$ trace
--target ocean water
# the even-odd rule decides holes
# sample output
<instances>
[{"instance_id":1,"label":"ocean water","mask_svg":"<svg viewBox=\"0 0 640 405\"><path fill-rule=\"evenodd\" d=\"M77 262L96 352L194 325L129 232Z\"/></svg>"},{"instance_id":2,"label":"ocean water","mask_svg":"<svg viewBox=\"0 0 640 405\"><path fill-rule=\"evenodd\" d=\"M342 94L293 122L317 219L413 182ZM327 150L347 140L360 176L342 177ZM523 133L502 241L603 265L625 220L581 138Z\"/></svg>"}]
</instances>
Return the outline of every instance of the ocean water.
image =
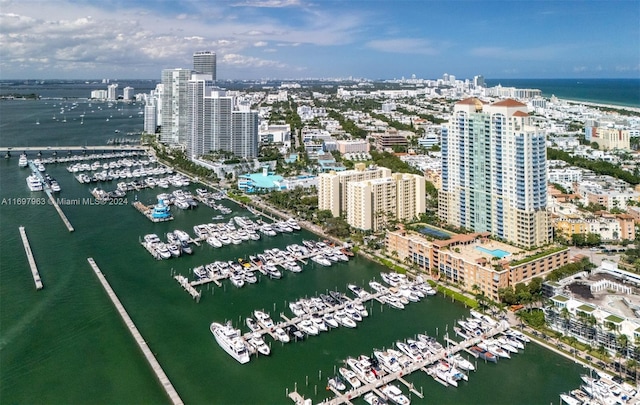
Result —
<instances>
[{"instance_id":1,"label":"ocean water","mask_svg":"<svg viewBox=\"0 0 640 405\"><path fill-rule=\"evenodd\" d=\"M209 330L210 322L230 320L245 330L244 319L255 309L266 309L277 320L281 312L290 316L287 302L333 289L346 291L346 283L365 284L387 269L359 257L326 269L310 262L300 274L285 273L281 280L261 279L259 283L238 290L225 282L223 288L203 286L203 296L198 304L171 278L174 273L189 275L193 267L217 260L231 260L305 239L318 239L307 230L215 250L207 245L196 248L192 256L156 262L138 242L147 232L162 235L173 228L191 231L194 224L211 222L218 213L204 206L188 211L175 211L175 221L153 224L129 205L135 198L147 203L153 202L159 190L145 190L127 195L128 204L113 206L78 204L61 206L76 231L69 233L51 205L34 203L44 194L28 192L25 181L29 169L18 168L16 152L12 158L0 160L0 401L9 404L163 404L169 401L85 259L93 257L184 401L189 404L291 404L286 394L294 389L317 403L330 396L325 389L326 380L348 356L371 353L374 348L390 347L395 341L425 332L441 339L459 318L468 316L468 308L443 296L430 297L401 311L370 303L371 316L353 330L342 328L302 342L283 345L265 338L272 346L272 355L241 366L218 346ZM424 401L413 396L413 403L466 404L559 404L559 393L578 387L583 367L531 343L523 353L498 364L481 364L467 382L455 388L441 386L423 373L416 373L406 378L425 393ZM134 131L142 129L141 119L135 116L138 106L117 104L110 108L106 104L81 126L70 112L65 123L53 121L51 113L60 109L44 101L0 101L0 144L23 145L69 145L83 141L96 146L114 136L114 127ZM74 199L88 198L90 186L78 183L62 164L51 164L46 169L62 186L61 198ZM25 226L45 289L36 292L18 231L20 225ZM224 201L238 215L252 215L231 201ZM33 203L14 204L11 199L34 197ZM72 110L75 115L84 110L79 106ZM104 189L113 189L115 184L105 184Z\"/></svg>"},{"instance_id":2,"label":"ocean water","mask_svg":"<svg viewBox=\"0 0 640 405\"><path fill-rule=\"evenodd\" d=\"M635 107L640 107L640 78L636 79L486 79L486 85L492 87L500 84L504 87L529 88L541 90L544 97L550 97L554 95L560 98L596 103Z\"/></svg>"}]
</instances>

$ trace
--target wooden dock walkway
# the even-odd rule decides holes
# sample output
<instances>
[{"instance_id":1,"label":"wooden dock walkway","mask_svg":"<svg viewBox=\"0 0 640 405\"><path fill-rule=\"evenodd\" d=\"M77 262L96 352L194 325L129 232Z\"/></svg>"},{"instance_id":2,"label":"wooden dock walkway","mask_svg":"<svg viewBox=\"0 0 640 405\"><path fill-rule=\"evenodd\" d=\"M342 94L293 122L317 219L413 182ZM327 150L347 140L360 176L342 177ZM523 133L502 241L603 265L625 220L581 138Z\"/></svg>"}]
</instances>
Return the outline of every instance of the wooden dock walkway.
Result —
<instances>
[{"instance_id":1,"label":"wooden dock walkway","mask_svg":"<svg viewBox=\"0 0 640 405\"><path fill-rule=\"evenodd\" d=\"M92 268L109 297L138 345L170 400L175 405L182 405L183 402L155 357L135 325L101 271L95 262L93 258L88 258L87 260Z\"/></svg>"},{"instance_id":2,"label":"wooden dock walkway","mask_svg":"<svg viewBox=\"0 0 640 405\"><path fill-rule=\"evenodd\" d=\"M372 391L383 398L387 397L379 389L385 385L395 381L398 381L405 385L412 393L420 398L424 396L422 392L416 390L414 386L410 382L406 381L403 377L419 370L427 372L427 366L431 365L452 355L479 343L482 339L478 337L458 342L453 341L455 344L436 354L428 355L423 361L415 361L400 371L393 373L385 374L375 381L370 383L362 380L362 386L356 389L347 390L343 393L333 389L331 390L337 395L333 398L321 403L329 405L347 404L351 403L350 401ZM500 324L485 334L489 337L502 332L507 329L507 325ZM299 400L305 400L295 391L289 394L289 398L295 398Z\"/></svg>"},{"instance_id":3,"label":"wooden dock walkway","mask_svg":"<svg viewBox=\"0 0 640 405\"><path fill-rule=\"evenodd\" d=\"M43 289L43 284L40 277L35 261L24 227L20 225L19 230L21 236L25 251L31 270L35 285L37 290Z\"/></svg>"}]
</instances>

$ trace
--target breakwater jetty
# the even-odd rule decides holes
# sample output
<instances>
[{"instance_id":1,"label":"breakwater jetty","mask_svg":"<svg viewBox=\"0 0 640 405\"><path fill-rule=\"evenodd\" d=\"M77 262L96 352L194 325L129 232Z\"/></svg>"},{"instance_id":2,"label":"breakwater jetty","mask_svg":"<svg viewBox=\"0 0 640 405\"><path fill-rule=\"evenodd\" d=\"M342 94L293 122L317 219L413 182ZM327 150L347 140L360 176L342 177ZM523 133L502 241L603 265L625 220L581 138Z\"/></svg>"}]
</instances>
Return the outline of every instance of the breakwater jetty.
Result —
<instances>
[{"instance_id":1,"label":"breakwater jetty","mask_svg":"<svg viewBox=\"0 0 640 405\"><path fill-rule=\"evenodd\" d=\"M20 225L19 230L21 236L25 251L31 270L35 285L37 290L43 289L43 284L40 277L35 261L24 227Z\"/></svg>"},{"instance_id":2,"label":"breakwater jetty","mask_svg":"<svg viewBox=\"0 0 640 405\"><path fill-rule=\"evenodd\" d=\"M93 258L88 258L87 260L92 268L113 304L141 350L172 403L175 405L182 405L183 402L162 368L135 325L101 271L95 262Z\"/></svg>"}]
</instances>

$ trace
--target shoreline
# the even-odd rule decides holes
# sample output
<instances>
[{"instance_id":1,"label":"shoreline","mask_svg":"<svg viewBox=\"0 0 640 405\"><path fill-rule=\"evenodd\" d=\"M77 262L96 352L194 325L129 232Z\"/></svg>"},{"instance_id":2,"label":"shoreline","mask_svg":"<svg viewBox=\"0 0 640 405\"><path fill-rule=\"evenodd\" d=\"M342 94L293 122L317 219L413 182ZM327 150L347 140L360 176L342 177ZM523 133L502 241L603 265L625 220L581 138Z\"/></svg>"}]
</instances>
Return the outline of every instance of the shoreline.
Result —
<instances>
[{"instance_id":1,"label":"shoreline","mask_svg":"<svg viewBox=\"0 0 640 405\"><path fill-rule=\"evenodd\" d=\"M621 105L609 104L593 102L576 100L557 97L559 101L564 103L582 105L592 107L608 108L612 109L621 110L625 110L640 114L640 107L623 106Z\"/></svg>"}]
</instances>

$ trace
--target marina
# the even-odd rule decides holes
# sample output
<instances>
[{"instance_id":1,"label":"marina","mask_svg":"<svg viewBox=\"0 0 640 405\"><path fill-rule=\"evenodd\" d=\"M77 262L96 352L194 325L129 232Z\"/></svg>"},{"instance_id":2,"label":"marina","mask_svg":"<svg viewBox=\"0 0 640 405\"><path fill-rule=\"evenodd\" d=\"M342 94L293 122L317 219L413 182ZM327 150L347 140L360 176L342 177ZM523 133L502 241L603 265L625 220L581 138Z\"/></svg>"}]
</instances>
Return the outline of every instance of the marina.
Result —
<instances>
[{"instance_id":1,"label":"marina","mask_svg":"<svg viewBox=\"0 0 640 405\"><path fill-rule=\"evenodd\" d=\"M39 170L42 168L33 161L28 161L28 166L32 171L32 175L29 177L35 176L37 180L42 185L39 189L35 189L30 185L31 191L37 190L41 191L44 190L47 195L51 205L56 209L56 211L62 220L66 227L69 232L73 232L74 228L62 210L53 194L53 190L49 181L48 183L42 173L45 170Z\"/></svg>"},{"instance_id":2,"label":"marina","mask_svg":"<svg viewBox=\"0 0 640 405\"><path fill-rule=\"evenodd\" d=\"M280 350L281 341L267 341L272 353L267 361L252 361L247 365L240 365L218 347L208 327L214 319L238 319L239 323L256 308L269 308L272 314L285 314L284 322L305 320L287 314L288 304L299 300L301 296L318 296L317 291L343 290L349 284L364 286L384 268L356 256L338 266L324 266L307 258L297 262L304 270L299 274L289 274L283 267L276 265L284 275L278 282L255 286L247 283L241 288L208 289L207 282L193 288L200 296L188 292L190 300L183 299L187 284L177 278L174 260L154 260L140 247L139 235L154 233L161 235L178 228L190 230L193 226L209 223L219 213L205 207L194 210L179 211L172 223L154 223L143 219L129 207L91 206L66 206L83 231L75 233L73 242L57 232L43 234L46 251L73 243L109 268L110 282L147 340L154 342L153 350L185 402L214 401L228 403L282 403L292 391L314 403L334 399L335 393L325 390L326 378L317 382L305 377L317 373L329 376L337 358L345 358L368 347L382 347L402 336L410 336L428 328L435 337L438 326L444 333L446 323L461 316L464 308L439 296L410 305L399 311L374 299L367 300L368 321L358 323L357 328L340 327ZM259 232L261 238L250 245L232 243L221 248L209 248L205 240L200 239L201 248L190 242L195 254L180 255L180 267L190 268L188 283L196 283L192 271L204 263L236 261L241 258L248 262L248 245L253 255L276 248L288 252L287 246L316 238L307 231L301 230L269 237ZM437 391L443 385L431 378L415 380L421 373L403 376L402 380L424 394L424 401L443 403L472 403L487 381L503 377L500 372L513 373L513 367L527 367L535 375L536 365L546 357L534 348L491 370L490 375L483 376L483 369L473 375L473 382L453 393ZM214 372L221 382L215 392L204 387L189 373L174 372L184 366L186 360L197 374ZM223 214L225 224L236 216L250 216L256 224L258 218L235 203L222 199L215 202L231 209L233 214ZM104 310L89 298L69 311L69 324L78 317L77 306L92 305L92 312ZM76 181L63 190L71 198L85 194L88 190ZM157 193L150 189L136 191L139 201L156 201ZM71 176L63 165L50 165L46 170L57 177ZM97 345L108 352L114 343L102 343L103 337L86 340L87 348ZM139 386L152 397L156 384L136 376ZM74 296L65 288L64 301L48 312L59 313ZM260 384L261 390L239 389L239 378L248 385ZM508 393L500 393L500 400L490 403L515 403ZM73 257L60 258L68 269L76 268ZM109 227L95 229L95 216L109 223ZM126 390L115 402L127 401L133 390ZM95 249L95 237L112 241ZM45 215L46 208L28 211L32 216ZM540 394L519 386L519 390L534 398ZM112 357L100 361L117 363L120 356L114 352ZM60 280L51 280L47 288L60 288ZM568 390L564 384L560 389L550 386L542 392ZM265 371L271 375L268 387L262 383ZM74 361L74 353L65 353L65 361ZM19 170L14 160L6 163L15 171ZM127 350L127 343L116 345L118 351ZM92 316L88 313L79 317L89 323ZM250 339L252 334L243 330L242 337ZM193 300L199 301L198 310L194 312ZM157 308L172 308L159 314ZM414 402L423 401L412 393ZM19 186L25 190L23 175ZM398 384L404 391L406 386L401 380ZM82 393L81 386L70 389ZM75 279L83 278L71 270ZM305 271L307 266L313 266L313 271ZM170 273L172 280L168 283L166 275ZM217 285L232 281L219 280ZM195 242L197 236L188 235ZM83 361L76 355L76 363ZM17 383L9 374L9 381ZM117 330L108 333L118 335ZM362 400L363 394L354 403Z\"/></svg>"},{"instance_id":3,"label":"marina","mask_svg":"<svg viewBox=\"0 0 640 405\"><path fill-rule=\"evenodd\" d=\"M25 229L22 225L19 229L20 234L24 248L31 271L35 285L37 291L43 288L43 284L39 274L35 260L27 237Z\"/></svg>"}]
</instances>

